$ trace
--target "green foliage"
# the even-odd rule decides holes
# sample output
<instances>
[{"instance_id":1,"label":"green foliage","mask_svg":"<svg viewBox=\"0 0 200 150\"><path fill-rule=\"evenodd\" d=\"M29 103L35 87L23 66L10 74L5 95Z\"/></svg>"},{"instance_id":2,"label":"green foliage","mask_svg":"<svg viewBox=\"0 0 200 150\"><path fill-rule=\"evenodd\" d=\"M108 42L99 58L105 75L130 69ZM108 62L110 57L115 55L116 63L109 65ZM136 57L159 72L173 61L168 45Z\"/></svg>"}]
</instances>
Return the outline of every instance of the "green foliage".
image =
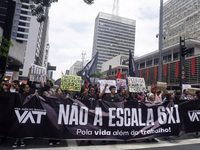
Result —
<instances>
[{"instance_id":1,"label":"green foliage","mask_svg":"<svg viewBox=\"0 0 200 150\"><path fill-rule=\"evenodd\" d=\"M0 48L0 57L7 57L9 48L10 47L14 45L8 40L4 37L2 35L1 39Z\"/></svg>"},{"instance_id":2,"label":"green foliage","mask_svg":"<svg viewBox=\"0 0 200 150\"><path fill-rule=\"evenodd\" d=\"M52 78L48 79L53 83L56 81Z\"/></svg>"},{"instance_id":3,"label":"green foliage","mask_svg":"<svg viewBox=\"0 0 200 150\"><path fill-rule=\"evenodd\" d=\"M100 78L104 75L99 71L96 72L96 73L90 76L90 77L99 78Z\"/></svg>"}]
</instances>

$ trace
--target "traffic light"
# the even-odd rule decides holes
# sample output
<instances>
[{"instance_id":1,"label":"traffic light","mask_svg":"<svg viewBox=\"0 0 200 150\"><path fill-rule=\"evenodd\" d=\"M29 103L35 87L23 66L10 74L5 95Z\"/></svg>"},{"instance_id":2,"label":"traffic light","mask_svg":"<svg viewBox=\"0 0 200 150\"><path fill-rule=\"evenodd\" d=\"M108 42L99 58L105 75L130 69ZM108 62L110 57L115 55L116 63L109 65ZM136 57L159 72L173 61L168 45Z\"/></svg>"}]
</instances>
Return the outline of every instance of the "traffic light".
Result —
<instances>
[{"instance_id":1,"label":"traffic light","mask_svg":"<svg viewBox=\"0 0 200 150\"><path fill-rule=\"evenodd\" d=\"M180 45L181 55L184 56L187 54L187 50L185 46L185 39L182 39L180 36Z\"/></svg>"}]
</instances>

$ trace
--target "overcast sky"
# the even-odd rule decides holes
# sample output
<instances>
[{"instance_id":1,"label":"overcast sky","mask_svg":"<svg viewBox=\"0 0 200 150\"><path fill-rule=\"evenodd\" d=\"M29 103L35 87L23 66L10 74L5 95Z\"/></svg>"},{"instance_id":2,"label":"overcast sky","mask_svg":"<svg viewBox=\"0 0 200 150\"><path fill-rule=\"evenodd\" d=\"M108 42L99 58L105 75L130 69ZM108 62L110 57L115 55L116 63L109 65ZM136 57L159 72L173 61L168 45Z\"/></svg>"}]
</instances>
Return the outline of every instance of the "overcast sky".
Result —
<instances>
[{"instance_id":1,"label":"overcast sky","mask_svg":"<svg viewBox=\"0 0 200 150\"><path fill-rule=\"evenodd\" d=\"M82 54L81 56L82 51L86 51L86 59L91 60L92 51L95 19L99 12L103 12L107 13L112 14L114 0L95 0L94 4L88 5L82 0L58 0L58 3L53 3L50 9L50 15L49 13L50 21L49 34L50 46L49 61L53 66L57 66L57 71L54 71L53 78L57 79L61 77L61 70L64 74L77 60L81 60ZM160 31L158 29L159 25L159 14L160 0L119 0L119 16L136 20L136 30L135 53L136 56L140 56L148 53L158 49L158 40L155 35Z\"/></svg>"}]
</instances>

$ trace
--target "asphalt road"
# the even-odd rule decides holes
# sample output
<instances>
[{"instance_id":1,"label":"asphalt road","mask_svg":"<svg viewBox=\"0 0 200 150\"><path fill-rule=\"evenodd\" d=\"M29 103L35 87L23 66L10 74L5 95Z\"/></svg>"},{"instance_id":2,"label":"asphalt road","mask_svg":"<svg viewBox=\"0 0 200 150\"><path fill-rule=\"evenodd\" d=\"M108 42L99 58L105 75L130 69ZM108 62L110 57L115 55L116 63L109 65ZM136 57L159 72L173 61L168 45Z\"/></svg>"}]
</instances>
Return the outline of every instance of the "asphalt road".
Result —
<instances>
[{"instance_id":1,"label":"asphalt road","mask_svg":"<svg viewBox=\"0 0 200 150\"><path fill-rule=\"evenodd\" d=\"M158 138L157 141L159 142L151 142L144 140L126 142L122 142L106 141L106 144L101 141L92 141L92 145L87 143L89 142L88 141L84 141L84 143L81 143L81 141L69 140L61 140L61 143L58 145L49 146L48 143L48 139L42 139L38 138L34 139L25 139L25 142L26 146L24 147L20 147L20 146L14 149L28 149L32 150L41 149L65 150L108 150L106 149L113 150L200 150L200 138L195 138L195 133L189 133L191 134L187 134L180 136L182 137L172 137L174 141L170 142L164 138ZM0 145L0 150L2 150L13 149L12 144L14 143L15 139L9 139L8 138L6 146Z\"/></svg>"}]
</instances>

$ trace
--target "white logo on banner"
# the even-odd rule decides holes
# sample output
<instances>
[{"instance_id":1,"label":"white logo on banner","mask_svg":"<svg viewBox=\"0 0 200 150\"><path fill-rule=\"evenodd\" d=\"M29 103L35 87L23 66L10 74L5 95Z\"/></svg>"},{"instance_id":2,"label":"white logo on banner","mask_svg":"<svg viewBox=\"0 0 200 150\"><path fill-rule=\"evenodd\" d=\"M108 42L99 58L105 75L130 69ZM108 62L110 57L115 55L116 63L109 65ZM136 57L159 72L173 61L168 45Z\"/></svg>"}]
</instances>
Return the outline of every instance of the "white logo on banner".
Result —
<instances>
[{"instance_id":1,"label":"white logo on banner","mask_svg":"<svg viewBox=\"0 0 200 150\"><path fill-rule=\"evenodd\" d=\"M43 115L46 115L46 111L43 110L41 111L31 109L22 111L22 110L19 109L21 108L15 108L15 113L18 119L19 123L25 124L23 123L25 123L29 120L30 120L32 124L39 124L41 123L41 119ZM35 121L34 116L37 116ZM21 115L20 112L23 112Z\"/></svg>"},{"instance_id":2,"label":"white logo on banner","mask_svg":"<svg viewBox=\"0 0 200 150\"><path fill-rule=\"evenodd\" d=\"M190 119L191 122L199 121L198 122L200 121L200 110L190 110L192 111L188 111L188 115Z\"/></svg>"}]
</instances>

